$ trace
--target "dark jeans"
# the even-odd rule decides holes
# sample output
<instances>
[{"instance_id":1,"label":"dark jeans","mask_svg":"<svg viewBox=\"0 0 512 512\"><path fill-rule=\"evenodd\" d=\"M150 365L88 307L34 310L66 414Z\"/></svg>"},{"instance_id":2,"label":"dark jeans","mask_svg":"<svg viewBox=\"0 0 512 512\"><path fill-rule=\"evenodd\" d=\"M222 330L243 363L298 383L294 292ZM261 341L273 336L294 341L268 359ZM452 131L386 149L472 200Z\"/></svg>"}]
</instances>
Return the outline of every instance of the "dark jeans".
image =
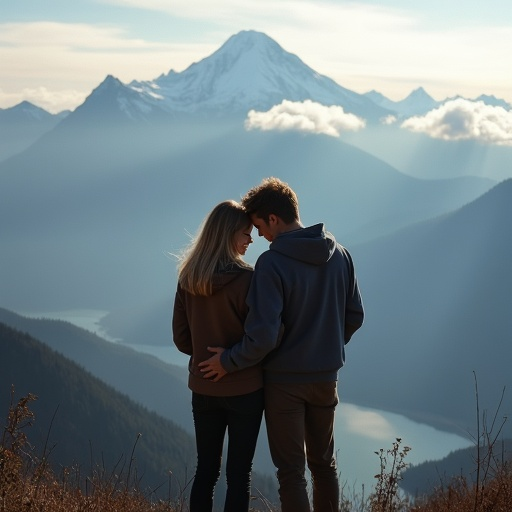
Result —
<instances>
[{"instance_id":1,"label":"dark jeans","mask_svg":"<svg viewBox=\"0 0 512 512\"><path fill-rule=\"evenodd\" d=\"M214 489L221 472L221 462L225 433L228 432L228 443L226 467L227 490L224 508L224 512L239 512L248 511L249 507L252 463L261 423L264 406L264 398L263 389L244 395L223 397L209 396L192 393L192 405L196 437L197 457L197 467L190 497L190 512L212 512Z\"/></svg>"},{"instance_id":2,"label":"dark jeans","mask_svg":"<svg viewBox=\"0 0 512 512\"><path fill-rule=\"evenodd\" d=\"M311 473L313 497L313 511L318 512L333 512L339 510L339 489L337 469L334 453L334 416L338 398L336 382L326 382L302 384L285 384L269 382L265 384L265 414L269 446L279 481L279 493L282 512L310 512L311 508L307 491L305 472L306 461Z\"/></svg>"}]
</instances>

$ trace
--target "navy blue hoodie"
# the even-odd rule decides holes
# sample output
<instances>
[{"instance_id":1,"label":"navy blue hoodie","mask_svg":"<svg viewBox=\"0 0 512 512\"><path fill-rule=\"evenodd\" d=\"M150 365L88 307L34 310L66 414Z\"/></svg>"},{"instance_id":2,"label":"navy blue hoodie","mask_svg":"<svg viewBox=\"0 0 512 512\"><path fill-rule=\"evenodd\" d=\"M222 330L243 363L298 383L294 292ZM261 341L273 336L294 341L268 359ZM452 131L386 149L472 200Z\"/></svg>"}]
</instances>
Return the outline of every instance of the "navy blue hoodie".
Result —
<instances>
[{"instance_id":1,"label":"navy blue hoodie","mask_svg":"<svg viewBox=\"0 0 512 512\"><path fill-rule=\"evenodd\" d=\"M242 341L224 352L221 357L221 363L228 372L237 371L262 361L266 380L276 382L311 382L334 381L345 360L345 345L353 334L363 323L363 307L352 260L348 251L337 242L331 234L325 231L323 223L283 233L274 239L269 248L258 258L247 298L249 312L245 324L245 334Z\"/></svg>"}]
</instances>

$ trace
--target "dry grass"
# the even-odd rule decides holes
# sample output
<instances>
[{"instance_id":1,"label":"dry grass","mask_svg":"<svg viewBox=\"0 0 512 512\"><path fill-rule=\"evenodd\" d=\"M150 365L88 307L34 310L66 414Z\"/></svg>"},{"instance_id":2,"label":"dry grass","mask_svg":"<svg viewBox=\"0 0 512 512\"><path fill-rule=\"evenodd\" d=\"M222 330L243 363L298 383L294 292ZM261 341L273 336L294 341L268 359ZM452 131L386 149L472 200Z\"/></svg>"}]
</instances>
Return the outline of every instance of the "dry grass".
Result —
<instances>
[{"instance_id":1,"label":"dry grass","mask_svg":"<svg viewBox=\"0 0 512 512\"><path fill-rule=\"evenodd\" d=\"M512 473L506 465L484 485L478 486L476 484L468 483L466 479L455 479L447 486L441 487L430 496L420 501L414 506L410 508L410 512L443 512L447 511L454 512L509 512L512 508Z\"/></svg>"},{"instance_id":2,"label":"dry grass","mask_svg":"<svg viewBox=\"0 0 512 512\"><path fill-rule=\"evenodd\" d=\"M80 472L80 468L64 468L60 475L56 475L48 463L46 452L37 459L25 433L35 419L29 404L37 398L30 394L14 403L12 397L7 423L4 427L0 445L0 512L188 512L184 491L177 499L157 500L141 491L130 467L126 473L113 471L109 473L102 468L85 477ZM477 439L480 448L480 437L487 441L485 450L479 448L475 472L478 476L475 483L462 478L456 479L438 488L432 495L412 501L399 492L399 483L407 466L405 459L410 448L401 446L401 439L396 439L391 449L375 452L380 462L380 471L376 476L377 483L372 493L367 497L343 495L338 512L503 512L512 510L512 471L508 462L494 458L493 447L497 437L492 435L492 430L484 427ZM261 495L254 502L268 512L278 512Z\"/></svg>"},{"instance_id":3,"label":"dry grass","mask_svg":"<svg viewBox=\"0 0 512 512\"><path fill-rule=\"evenodd\" d=\"M476 450L476 456L474 462L474 479L462 477L452 479L448 484L442 484L429 496L416 500L415 505L410 507L410 512L509 512L512 508L512 469L505 455L496 448L504 426L507 420L506 416L500 419L499 414L504 398L504 388L494 415L489 419L485 412L481 414L480 409L478 383L474 373L476 406L476 434L473 438Z\"/></svg>"},{"instance_id":4,"label":"dry grass","mask_svg":"<svg viewBox=\"0 0 512 512\"><path fill-rule=\"evenodd\" d=\"M64 468L60 476L56 475L48 463L46 453L40 458L35 457L33 448L29 443L25 432L26 428L31 426L34 416L29 406L36 397L30 394L13 403L12 397L6 425L3 430L0 446L0 512L26 512L31 511L48 512L180 512L184 509L181 500L152 502L139 488L129 468L126 475L113 471L108 474L100 468L91 475L83 478L79 468ZM10 397L14 396L13 389Z\"/></svg>"}]
</instances>

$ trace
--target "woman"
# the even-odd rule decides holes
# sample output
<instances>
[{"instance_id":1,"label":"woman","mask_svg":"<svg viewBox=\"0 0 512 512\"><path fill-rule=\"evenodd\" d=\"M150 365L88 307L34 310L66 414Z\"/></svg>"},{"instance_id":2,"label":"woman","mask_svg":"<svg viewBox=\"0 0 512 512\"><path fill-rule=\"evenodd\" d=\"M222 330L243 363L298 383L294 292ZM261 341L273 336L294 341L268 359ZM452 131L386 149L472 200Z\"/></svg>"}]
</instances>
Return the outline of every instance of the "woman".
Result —
<instances>
[{"instance_id":1,"label":"woman","mask_svg":"<svg viewBox=\"0 0 512 512\"><path fill-rule=\"evenodd\" d=\"M242 338L247 310L245 299L253 273L252 268L242 258L251 242L252 223L244 210L236 201L228 200L217 205L206 218L200 230L181 260L178 269L178 284L173 311L173 330L174 342L179 350L191 356L189 364L189 387L192 391L192 405L197 447L197 466L190 498L190 512L206 512L212 510L214 489L220 475L222 451L226 429L228 433L228 444L226 468L227 491L224 512L240 512L249 509L251 469L263 411L263 385L261 368L256 366L228 375L218 382L205 379L197 364L211 357L208 346L230 347Z\"/></svg>"}]
</instances>

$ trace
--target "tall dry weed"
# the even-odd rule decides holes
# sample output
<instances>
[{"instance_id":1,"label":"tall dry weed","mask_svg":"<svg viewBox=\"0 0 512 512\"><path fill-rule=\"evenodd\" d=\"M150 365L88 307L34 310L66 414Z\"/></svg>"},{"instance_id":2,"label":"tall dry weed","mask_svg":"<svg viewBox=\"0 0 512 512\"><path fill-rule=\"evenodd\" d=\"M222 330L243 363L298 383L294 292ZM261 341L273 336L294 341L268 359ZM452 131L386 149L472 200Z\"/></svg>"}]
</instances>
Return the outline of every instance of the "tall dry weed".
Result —
<instances>
[{"instance_id":1,"label":"tall dry weed","mask_svg":"<svg viewBox=\"0 0 512 512\"><path fill-rule=\"evenodd\" d=\"M503 447L500 449L499 439L502 434L504 426L507 420L506 416L499 417L506 389L503 389L498 405L490 421L486 411L481 411L477 376L474 372L476 411L476 434L472 436L475 446L474 469L472 477L459 476L446 483L441 483L431 495L418 499L416 505L410 508L412 512L510 512L512 508L512 469L510 460Z\"/></svg>"},{"instance_id":2,"label":"tall dry weed","mask_svg":"<svg viewBox=\"0 0 512 512\"><path fill-rule=\"evenodd\" d=\"M43 455L38 458L28 440L25 430L32 425L35 418L29 404L38 398L31 393L15 401L15 393L12 387L10 405L6 423L3 430L0 442L0 512L175 512L185 511L183 499L154 502L138 488L136 468L133 464L137 440L133 447L126 475L119 467L108 473L104 468L96 470L84 478L79 467L63 468L59 478L53 471L48 462L47 446L44 447Z\"/></svg>"}]
</instances>

